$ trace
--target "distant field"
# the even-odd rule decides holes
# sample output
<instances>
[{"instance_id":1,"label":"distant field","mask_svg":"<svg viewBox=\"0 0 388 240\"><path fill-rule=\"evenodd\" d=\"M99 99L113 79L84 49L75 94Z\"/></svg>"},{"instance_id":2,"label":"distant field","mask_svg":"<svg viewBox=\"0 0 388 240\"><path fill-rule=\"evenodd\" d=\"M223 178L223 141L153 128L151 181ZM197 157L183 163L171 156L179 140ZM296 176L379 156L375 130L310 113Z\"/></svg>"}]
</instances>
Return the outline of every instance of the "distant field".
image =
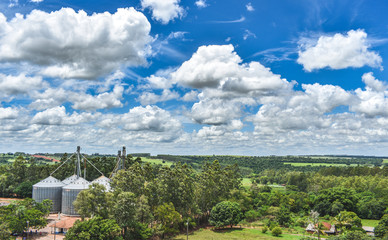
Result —
<instances>
[{"instance_id":1,"label":"distant field","mask_svg":"<svg viewBox=\"0 0 388 240\"><path fill-rule=\"evenodd\" d=\"M366 219L362 219L361 221L363 226L365 226L376 227L378 224L380 220Z\"/></svg>"},{"instance_id":2,"label":"distant field","mask_svg":"<svg viewBox=\"0 0 388 240\"><path fill-rule=\"evenodd\" d=\"M350 157L342 157L326 156L310 156L310 158L315 159L353 159Z\"/></svg>"},{"instance_id":3,"label":"distant field","mask_svg":"<svg viewBox=\"0 0 388 240\"><path fill-rule=\"evenodd\" d=\"M301 237L300 235L282 234L281 237L276 237L272 236L270 232L263 234L260 229L240 228L242 229L236 228L231 229L227 229L220 231L213 231L209 229L201 229L192 233L189 233L189 240L216 240L220 239L227 240L236 240L243 239L247 240L256 239L275 239L280 240L278 239L289 240L300 239ZM182 234L172 239L179 240L186 240L186 235Z\"/></svg>"},{"instance_id":4,"label":"distant field","mask_svg":"<svg viewBox=\"0 0 388 240\"><path fill-rule=\"evenodd\" d=\"M298 166L296 167L301 166L299 167L305 166L309 166L307 165L314 166L329 166L342 167L353 166L357 166L357 164L349 164L351 165L341 164L325 163L298 163L288 162L284 162L284 164L289 164L293 166Z\"/></svg>"},{"instance_id":5,"label":"distant field","mask_svg":"<svg viewBox=\"0 0 388 240\"><path fill-rule=\"evenodd\" d=\"M174 163L173 162L167 161L164 162L164 164L162 159L153 159L142 157L141 156L142 161L147 162L153 164L159 164L163 165L170 166Z\"/></svg>"},{"instance_id":6,"label":"distant field","mask_svg":"<svg viewBox=\"0 0 388 240\"><path fill-rule=\"evenodd\" d=\"M383 163L388 164L388 159L383 159Z\"/></svg>"}]
</instances>

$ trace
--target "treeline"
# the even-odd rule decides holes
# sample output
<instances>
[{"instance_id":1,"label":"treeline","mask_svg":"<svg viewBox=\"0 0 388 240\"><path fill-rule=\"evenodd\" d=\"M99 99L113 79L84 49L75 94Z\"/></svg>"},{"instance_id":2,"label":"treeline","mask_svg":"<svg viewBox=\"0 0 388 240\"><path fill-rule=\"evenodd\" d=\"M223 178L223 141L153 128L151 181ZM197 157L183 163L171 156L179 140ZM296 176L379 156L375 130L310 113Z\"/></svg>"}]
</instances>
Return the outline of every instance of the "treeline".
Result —
<instances>
[{"instance_id":1,"label":"treeline","mask_svg":"<svg viewBox=\"0 0 388 240\"><path fill-rule=\"evenodd\" d=\"M223 165L238 164L241 170L248 168L250 171L242 171L243 175L246 176L252 172L257 174L265 170L270 169L293 171L315 172L329 167L323 165L315 166L310 165L304 166L295 166L285 163L317 163L340 164L347 164L345 165L355 164L372 166L382 166L383 160L384 159L378 158L318 158L291 156L280 157L276 156L261 157L253 156L190 156L168 155L157 155L155 158L173 162L181 162L189 165L198 170L203 163L218 160L222 166Z\"/></svg>"}]
</instances>

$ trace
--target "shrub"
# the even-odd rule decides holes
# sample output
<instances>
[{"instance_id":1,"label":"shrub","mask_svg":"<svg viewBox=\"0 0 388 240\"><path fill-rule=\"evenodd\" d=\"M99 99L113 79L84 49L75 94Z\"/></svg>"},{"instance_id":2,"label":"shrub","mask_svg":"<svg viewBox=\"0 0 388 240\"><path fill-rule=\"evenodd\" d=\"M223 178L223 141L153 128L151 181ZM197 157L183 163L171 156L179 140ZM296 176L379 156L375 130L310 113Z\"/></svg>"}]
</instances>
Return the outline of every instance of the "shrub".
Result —
<instances>
[{"instance_id":1,"label":"shrub","mask_svg":"<svg viewBox=\"0 0 388 240\"><path fill-rule=\"evenodd\" d=\"M268 231L268 227L266 226L264 226L261 231L263 232L261 233L266 233Z\"/></svg>"},{"instance_id":2,"label":"shrub","mask_svg":"<svg viewBox=\"0 0 388 240\"><path fill-rule=\"evenodd\" d=\"M280 227L275 227L273 228L271 234L272 232L272 235L277 237L281 235L282 233L282 231Z\"/></svg>"},{"instance_id":3,"label":"shrub","mask_svg":"<svg viewBox=\"0 0 388 240\"><path fill-rule=\"evenodd\" d=\"M213 226L218 227L223 227L228 225L231 227L234 225L238 224L241 220L242 215L240 207L238 203L228 201L224 201L217 204L217 205L212 208L209 221Z\"/></svg>"}]
</instances>

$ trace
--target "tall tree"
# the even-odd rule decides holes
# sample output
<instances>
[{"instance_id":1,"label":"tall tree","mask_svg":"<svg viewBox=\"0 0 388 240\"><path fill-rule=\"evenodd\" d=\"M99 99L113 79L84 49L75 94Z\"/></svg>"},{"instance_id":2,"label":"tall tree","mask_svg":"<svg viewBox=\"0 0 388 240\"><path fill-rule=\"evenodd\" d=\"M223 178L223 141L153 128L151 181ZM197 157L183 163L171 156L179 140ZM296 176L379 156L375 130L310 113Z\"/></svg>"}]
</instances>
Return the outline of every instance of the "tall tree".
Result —
<instances>
[{"instance_id":1,"label":"tall tree","mask_svg":"<svg viewBox=\"0 0 388 240\"><path fill-rule=\"evenodd\" d=\"M107 192L104 186L100 184L94 183L88 187L89 189L84 190L79 193L76 199L73 204L78 214L80 214L82 218L96 216L100 216L103 218L109 218L110 213L113 203L113 195L111 192Z\"/></svg>"}]
</instances>

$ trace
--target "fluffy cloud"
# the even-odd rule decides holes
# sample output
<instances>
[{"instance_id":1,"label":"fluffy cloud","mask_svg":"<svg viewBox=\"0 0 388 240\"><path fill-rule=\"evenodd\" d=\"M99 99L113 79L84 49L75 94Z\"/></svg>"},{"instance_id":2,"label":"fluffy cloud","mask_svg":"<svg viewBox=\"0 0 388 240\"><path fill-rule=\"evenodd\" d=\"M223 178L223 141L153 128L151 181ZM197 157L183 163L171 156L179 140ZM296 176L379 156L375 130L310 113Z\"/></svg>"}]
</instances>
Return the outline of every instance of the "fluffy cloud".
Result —
<instances>
[{"instance_id":1,"label":"fluffy cloud","mask_svg":"<svg viewBox=\"0 0 388 240\"><path fill-rule=\"evenodd\" d=\"M310 72L316 69L328 68L335 69L342 69L350 67L362 67L366 65L373 67L381 67L382 59L377 53L369 50L370 46L367 41L367 34L362 30L351 30L345 35L338 33L333 36L322 36L313 44L309 44L302 46L303 50L299 51L299 57L297 63L302 64L305 70Z\"/></svg>"},{"instance_id":2,"label":"fluffy cloud","mask_svg":"<svg viewBox=\"0 0 388 240\"><path fill-rule=\"evenodd\" d=\"M351 106L350 110L357 112L362 113L369 117L382 116L388 116L388 94L386 84L374 78L373 73L365 73L362 78L363 82L366 84L365 91L357 88L355 92L358 99L357 103Z\"/></svg>"},{"instance_id":3,"label":"fluffy cloud","mask_svg":"<svg viewBox=\"0 0 388 240\"><path fill-rule=\"evenodd\" d=\"M0 119L16 119L18 117L19 111L16 109L10 107L6 108L1 108L0 106Z\"/></svg>"},{"instance_id":4,"label":"fluffy cloud","mask_svg":"<svg viewBox=\"0 0 388 240\"><path fill-rule=\"evenodd\" d=\"M67 114L64 106L59 106L54 108L48 109L42 112L38 112L32 119L33 124L46 125L75 125L91 120L93 117L93 115L89 113L84 113L80 114L76 113L76 112L71 115Z\"/></svg>"},{"instance_id":5,"label":"fluffy cloud","mask_svg":"<svg viewBox=\"0 0 388 240\"><path fill-rule=\"evenodd\" d=\"M218 88L228 91L244 93L256 91L262 93L290 87L290 85L285 79L281 79L279 75L273 74L270 69L266 68L258 62L254 62L243 64L241 58L235 53L232 45L213 45L209 46L202 46L193 55L191 59L183 63L176 72L171 74L173 81L185 86L201 89L206 88Z\"/></svg>"},{"instance_id":6,"label":"fluffy cloud","mask_svg":"<svg viewBox=\"0 0 388 240\"><path fill-rule=\"evenodd\" d=\"M145 107L136 107L132 109L126 114L123 115L120 120L123 125L123 129L130 131L141 131L164 132L175 132L181 130L181 123L171 117L170 113L156 106L151 106L149 105Z\"/></svg>"},{"instance_id":7,"label":"fluffy cloud","mask_svg":"<svg viewBox=\"0 0 388 240\"><path fill-rule=\"evenodd\" d=\"M150 87L160 89L167 89L172 87L172 84L170 80L164 77L152 75L151 76L146 78L150 85Z\"/></svg>"},{"instance_id":8,"label":"fluffy cloud","mask_svg":"<svg viewBox=\"0 0 388 240\"><path fill-rule=\"evenodd\" d=\"M185 13L185 11L180 5L179 7L180 0L141 0L141 4L143 9L150 8L152 12L152 16L155 20L159 21L163 24L167 24L170 21L176 18L182 17Z\"/></svg>"},{"instance_id":9,"label":"fluffy cloud","mask_svg":"<svg viewBox=\"0 0 388 240\"><path fill-rule=\"evenodd\" d=\"M207 5L206 0L197 0L195 3L195 5L199 8L204 8L208 6L208 3Z\"/></svg>"},{"instance_id":10,"label":"fluffy cloud","mask_svg":"<svg viewBox=\"0 0 388 240\"><path fill-rule=\"evenodd\" d=\"M150 24L144 15L132 8L118 9L116 13L96 13L90 16L81 10L77 12L69 8L63 8L50 14L39 10L34 10L25 17L19 14L11 21L7 21L4 15L0 14L0 62L27 62L31 64L44 67L42 73L47 76L65 78L74 78L93 79L109 73L123 65L138 65L144 63L151 37L149 36Z\"/></svg>"},{"instance_id":11,"label":"fluffy cloud","mask_svg":"<svg viewBox=\"0 0 388 240\"><path fill-rule=\"evenodd\" d=\"M251 12L255 10L251 3L249 2L250 3L246 4L246 8L248 12L249 10Z\"/></svg>"},{"instance_id":12,"label":"fluffy cloud","mask_svg":"<svg viewBox=\"0 0 388 240\"><path fill-rule=\"evenodd\" d=\"M122 105L121 101L124 90L122 86L118 85L114 87L113 92L106 92L94 95L87 94L83 92L78 92L67 90L60 88L57 89L51 88L46 89L43 93L35 92L30 96L36 100L30 104L30 107L37 110L41 110L55 107L64 103L69 102L73 104L72 107L75 109L82 110L91 111L99 109L107 109L112 108L121 107Z\"/></svg>"},{"instance_id":13,"label":"fluffy cloud","mask_svg":"<svg viewBox=\"0 0 388 240\"><path fill-rule=\"evenodd\" d=\"M150 92L145 92L143 93L139 96L138 101L143 105L148 105L166 101L179 98L179 94L177 92L168 90L169 89L165 89L164 91L163 89L162 95L158 95L154 93Z\"/></svg>"},{"instance_id":14,"label":"fluffy cloud","mask_svg":"<svg viewBox=\"0 0 388 240\"><path fill-rule=\"evenodd\" d=\"M76 109L82 110L86 110L91 111L89 110L103 109L121 107L122 105L121 100L124 89L122 86L115 86L113 90L113 92L109 93L107 92L99 94L94 96L86 94L76 94L75 92L73 96L69 98L73 103L73 108Z\"/></svg>"},{"instance_id":15,"label":"fluffy cloud","mask_svg":"<svg viewBox=\"0 0 388 240\"><path fill-rule=\"evenodd\" d=\"M41 77L37 76L32 77L28 77L24 74L21 74L17 76L8 75L0 74L0 97L2 93L6 96L20 94L26 94L30 92L31 91L37 90L41 88L45 85Z\"/></svg>"},{"instance_id":16,"label":"fluffy cloud","mask_svg":"<svg viewBox=\"0 0 388 240\"><path fill-rule=\"evenodd\" d=\"M263 104L252 120L255 124L255 131L261 134L265 134L295 130L317 129L329 127L332 123L330 118L324 114L331 112L336 107L349 105L352 101L352 95L341 88L337 86L314 84L303 84L302 86L305 91L303 92L294 92L288 96L282 96L274 97L279 99L268 101L262 101Z\"/></svg>"},{"instance_id":17,"label":"fluffy cloud","mask_svg":"<svg viewBox=\"0 0 388 240\"><path fill-rule=\"evenodd\" d=\"M241 115L242 109L241 110L242 104L238 101L225 101L221 99L207 99L194 104L192 108L191 116L195 122L202 124L219 125L223 124L227 124L231 119L237 118Z\"/></svg>"}]
</instances>

